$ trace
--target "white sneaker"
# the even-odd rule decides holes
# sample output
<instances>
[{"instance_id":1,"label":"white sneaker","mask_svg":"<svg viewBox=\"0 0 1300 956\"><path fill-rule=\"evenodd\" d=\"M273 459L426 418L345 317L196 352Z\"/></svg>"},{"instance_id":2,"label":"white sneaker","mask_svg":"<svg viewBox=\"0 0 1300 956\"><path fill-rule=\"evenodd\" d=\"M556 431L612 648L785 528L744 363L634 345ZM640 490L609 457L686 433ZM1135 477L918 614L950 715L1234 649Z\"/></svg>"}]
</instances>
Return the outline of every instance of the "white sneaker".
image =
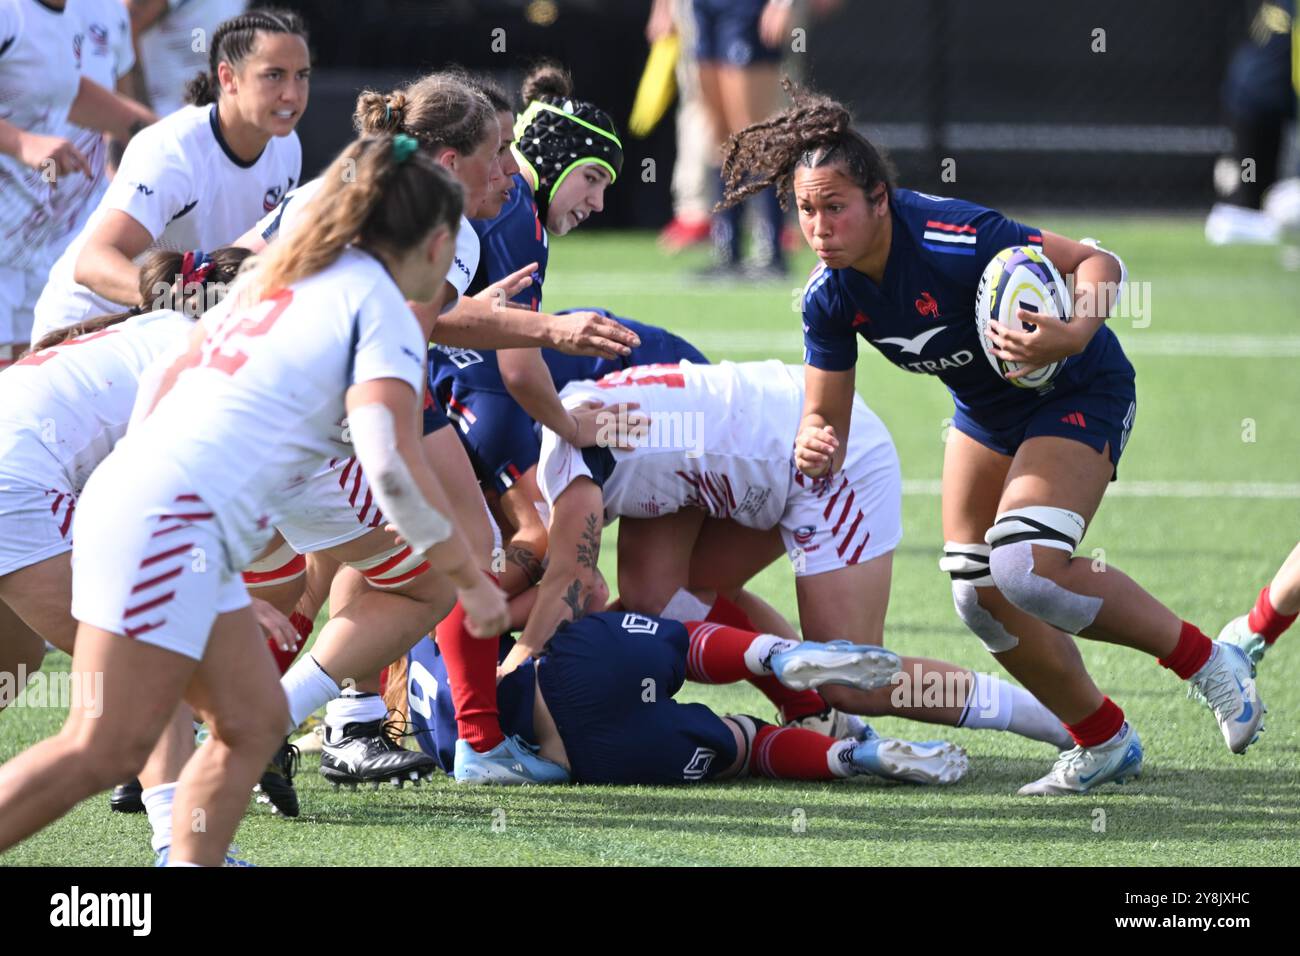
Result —
<instances>
[{"instance_id":1,"label":"white sneaker","mask_svg":"<svg viewBox=\"0 0 1300 956\"><path fill-rule=\"evenodd\" d=\"M1058 796L1084 793L1103 783L1112 782L1121 784L1140 775L1142 769L1143 753L1139 738L1134 728L1126 723L1123 732L1111 743L1090 748L1077 746L1061 754L1049 773L1043 777L1020 788L1016 795L1027 796Z\"/></svg>"},{"instance_id":2,"label":"white sneaker","mask_svg":"<svg viewBox=\"0 0 1300 956\"><path fill-rule=\"evenodd\" d=\"M913 742L899 739L878 737L873 735L856 746L851 753L850 762L859 772L921 784L942 785L954 783L964 777L970 766L965 749L945 741Z\"/></svg>"},{"instance_id":3,"label":"white sneaker","mask_svg":"<svg viewBox=\"0 0 1300 956\"><path fill-rule=\"evenodd\" d=\"M1243 615L1227 623L1218 636L1217 641L1239 647L1247 656L1253 665L1259 665L1269 646L1263 636L1251 631L1248 623L1249 615Z\"/></svg>"},{"instance_id":4,"label":"white sneaker","mask_svg":"<svg viewBox=\"0 0 1300 956\"><path fill-rule=\"evenodd\" d=\"M1221 245L1241 243L1248 244L1273 244L1281 240L1282 226L1273 218L1258 210L1221 202L1213 206L1205 224L1205 233L1207 241L1214 245Z\"/></svg>"},{"instance_id":5,"label":"white sneaker","mask_svg":"<svg viewBox=\"0 0 1300 956\"><path fill-rule=\"evenodd\" d=\"M879 647L859 645L846 641L820 642L804 641L784 651L772 655L770 665L772 672L784 687L799 691L817 688L826 684L846 685L867 691L888 686L903 666L897 654Z\"/></svg>"},{"instance_id":6,"label":"white sneaker","mask_svg":"<svg viewBox=\"0 0 1300 956\"><path fill-rule=\"evenodd\" d=\"M1229 748L1233 753L1242 754L1258 738L1266 709L1259 697L1255 684L1253 666L1245 651L1237 645L1215 640L1214 651L1209 660L1190 680L1203 697L1214 714Z\"/></svg>"}]
</instances>

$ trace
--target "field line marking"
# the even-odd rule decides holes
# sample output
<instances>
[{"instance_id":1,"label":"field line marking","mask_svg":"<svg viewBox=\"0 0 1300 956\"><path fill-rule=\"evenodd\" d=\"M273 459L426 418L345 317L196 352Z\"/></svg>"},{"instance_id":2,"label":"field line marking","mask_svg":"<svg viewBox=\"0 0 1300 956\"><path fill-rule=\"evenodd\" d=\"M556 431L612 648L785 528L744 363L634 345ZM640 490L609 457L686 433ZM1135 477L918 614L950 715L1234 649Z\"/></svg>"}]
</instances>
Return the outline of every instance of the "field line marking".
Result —
<instances>
[{"instance_id":1,"label":"field line marking","mask_svg":"<svg viewBox=\"0 0 1300 956\"><path fill-rule=\"evenodd\" d=\"M1193 499L1197 498L1220 499L1252 499L1289 500L1300 499L1300 483L1258 482L1151 481L1129 481L1119 480L1108 490L1107 497L1118 497ZM903 495L920 496L938 496L941 492L941 481L934 480L904 479L903 484Z\"/></svg>"}]
</instances>

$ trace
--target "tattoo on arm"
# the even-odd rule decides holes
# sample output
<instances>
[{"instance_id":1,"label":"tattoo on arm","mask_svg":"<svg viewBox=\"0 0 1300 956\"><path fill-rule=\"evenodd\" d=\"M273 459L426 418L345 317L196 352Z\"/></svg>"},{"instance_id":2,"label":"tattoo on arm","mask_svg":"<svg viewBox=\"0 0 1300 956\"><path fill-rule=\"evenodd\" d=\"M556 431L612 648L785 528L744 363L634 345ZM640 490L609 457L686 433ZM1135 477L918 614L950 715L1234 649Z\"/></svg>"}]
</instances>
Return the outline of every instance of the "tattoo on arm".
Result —
<instances>
[{"instance_id":1,"label":"tattoo on arm","mask_svg":"<svg viewBox=\"0 0 1300 956\"><path fill-rule=\"evenodd\" d=\"M584 610L581 595L582 588L579 580L575 579L568 587L563 597L564 603L569 607L572 612L572 616L571 620L575 621L584 616Z\"/></svg>"},{"instance_id":2,"label":"tattoo on arm","mask_svg":"<svg viewBox=\"0 0 1300 956\"><path fill-rule=\"evenodd\" d=\"M535 585L541 581L544 573L544 565L529 548L516 545L508 545L505 550L506 561L519 567L526 577L530 584Z\"/></svg>"},{"instance_id":3,"label":"tattoo on arm","mask_svg":"<svg viewBox=\"0 0 1300 956\"><path fill-rule=\"evenodd\" d=\"M579 564L584 567L593 570L597 568L601 541L598 515L588 514L585 519L585 527L577 546L577 555Z\"/></svg>"}]
</instances>

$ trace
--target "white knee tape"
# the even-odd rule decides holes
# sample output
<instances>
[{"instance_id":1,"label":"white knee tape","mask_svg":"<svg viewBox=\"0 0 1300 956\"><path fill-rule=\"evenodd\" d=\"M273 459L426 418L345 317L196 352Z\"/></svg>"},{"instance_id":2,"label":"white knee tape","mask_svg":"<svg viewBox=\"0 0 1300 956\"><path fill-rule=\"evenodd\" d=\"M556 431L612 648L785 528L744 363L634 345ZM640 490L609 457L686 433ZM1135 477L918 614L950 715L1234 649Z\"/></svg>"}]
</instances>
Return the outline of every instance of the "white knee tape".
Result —
<instances>
[{"instance_id":1,"label":"white knee tape","mask_svg":"<svg viewBox=\"0 0 1300 956\"><path fill-rule=\"evenodd\" d=\"M990 612L979 604L977 587L970 581L953 578L952 585L954 606L959 617L991 653L1000 653L1014 649L1019 643L1018 638L1010 633Z\"/></svg>"},{"instance_id":2,"label":"white knee tape","mask_svg":"<svg viewBox=\"0 0 1300 956\"><path fill-rule=\"evenodd\" d=\"M1045 542L1023 540L996 547L992 553L990 567L996 585L1003 595L1018 608L1070 634L1079 634L1094 622L1102 604L1102 598L1071 592L1050 579L1035 574L1032 545Z\"/></svg>"},{"instance_id":3,"label":"white knee tape","mask_svg":"<svg viewBox=\"0 0 1300 956\"><path fill-rule=\"evenodd\" d=\"M1010 511L998 516L993 527L985 534L985 539L995 553L998 548L1022 542L1060 549L1072 554L1085 532L1085 522L1079 514L1065 509L1043 506L1027 506Z\"/></svg>"},{"instance_id":4,"label":"white knee tape","mask_svg":"<svg viewBox=\"0 0 1300 956\"><path fill-rule=\"evenodd\" d=\"M991 549L988 544L968 544L946 541L944 545L944 555L939 562L940 570L949 573L954 582L961 580L977 587L994 585L989 572L989 557Z\"/></svg>"}]
</instances>

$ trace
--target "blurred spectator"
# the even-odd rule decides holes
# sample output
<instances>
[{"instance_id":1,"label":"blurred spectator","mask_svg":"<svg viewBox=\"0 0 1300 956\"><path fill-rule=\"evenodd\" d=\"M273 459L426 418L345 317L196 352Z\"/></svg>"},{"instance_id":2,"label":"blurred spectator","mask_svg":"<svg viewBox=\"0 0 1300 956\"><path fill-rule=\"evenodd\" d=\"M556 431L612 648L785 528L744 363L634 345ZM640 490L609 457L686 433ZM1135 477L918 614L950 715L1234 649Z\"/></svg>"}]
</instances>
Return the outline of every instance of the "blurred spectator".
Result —
<instances>
[{"instance_id":1,"label":"blurred spectator","mask_svg":"<svg viewBox=\"0 0 1300 956\"><path fill-rule=\"evenodd\" d=\"M676 132L676 158L671 181L673 219L659 234L660 247L673 253L709 239L712 207L715 196L713 172L716 161L716 145L711 120L702 96L695 53L696 35L692 0L654 0L646 31L647 40L652 44L661 38L675 32L680 37L680 50L675 71L677 89Z\"/></svg>"},{"instance_id":2,"label":"blurred spectator","mask_svg":"<svg viewBox=\"0 0 1300 956\"><path fill-rule=\"evenodd\" d=\"M150 106L160 116L165 116L184 106L185 84L198 73L208 70L208 40L221 22L242 13L249 5L248 0L135 0L129 4L132 31L136 46L136 64L130 75L130 88L122 91Z\"/></svg>"},{"instance_id":3,"label":"blurred spectator","mask_svg":"<svg viewBox=\"0 0 1300 956\"><path fill-rule=\"evenodd\" d=\"M1296 117L1297 83L1292 60L1295 0L1267 0L1260 7L1251 23L1248 40L1244 41L1231 59L1223 89L1223 100L1235 141L1234 155L1220 158L1215 171L1215 184L1222 201L1214 205L1206 223L1206 239L1215 244L1234 242L1274 242L1279 239L1282 226L1278 219L1261 210L1263 196L1278 179L1279 156L1284 125Z\"/></svg>"}]
</instances>

